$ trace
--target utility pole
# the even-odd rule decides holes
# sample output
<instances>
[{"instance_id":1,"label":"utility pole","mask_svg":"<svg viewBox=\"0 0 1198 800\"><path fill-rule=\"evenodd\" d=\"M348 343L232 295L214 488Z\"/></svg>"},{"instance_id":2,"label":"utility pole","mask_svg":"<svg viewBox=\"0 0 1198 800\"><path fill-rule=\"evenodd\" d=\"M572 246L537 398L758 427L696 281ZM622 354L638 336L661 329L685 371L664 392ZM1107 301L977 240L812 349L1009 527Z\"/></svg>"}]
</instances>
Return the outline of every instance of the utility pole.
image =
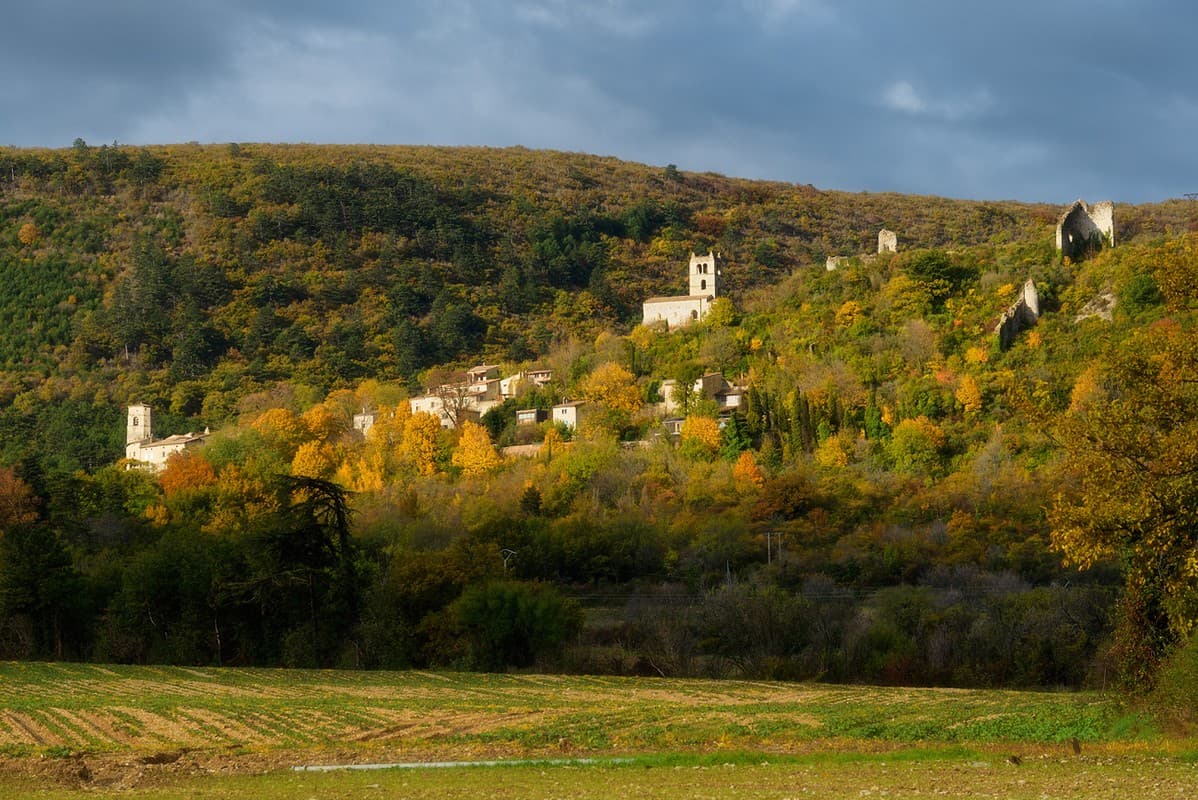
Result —
<instances>
[{"instance_id":1,"label":"utility pole","mask_svg":"<svg viewBox=\"0 0 1198 800\"><path fill-rule=\"evenodd\" d=\"M778 548L777 548L779 560L781 560L782 552L783 532L777 531L766 531L767 545L767 565L772 564L773 550L773 537L777 537Z\"/></svg>"}]
</instances>

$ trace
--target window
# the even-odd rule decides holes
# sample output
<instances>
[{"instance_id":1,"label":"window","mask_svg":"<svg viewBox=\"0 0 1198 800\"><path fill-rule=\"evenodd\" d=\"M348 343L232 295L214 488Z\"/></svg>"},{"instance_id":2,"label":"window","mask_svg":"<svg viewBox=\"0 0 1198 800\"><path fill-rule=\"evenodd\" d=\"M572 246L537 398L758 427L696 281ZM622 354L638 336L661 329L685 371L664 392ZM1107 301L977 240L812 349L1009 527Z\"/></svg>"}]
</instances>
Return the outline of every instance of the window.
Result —
<instances>
[{"instance_id":1,"label":"window","mask_svg":"<svg viewBox=\"0 0 1198 800\"><path fill-rule=\"evenodd\" d=\"M706 290L707 286L707 282L704 278L702 281L701 279L701 290Z\"/></svg>"},{"instance_id":2,"label":"window","mask_svg":"<svg viewBox=\"0 0 1198 800\"><path fill-rule=\"evenodd\" d=\"M698 310L692 310L691 313L691 318L692 320L696 320L699 318L699 314Z\"/></svg>"}]
</instances>

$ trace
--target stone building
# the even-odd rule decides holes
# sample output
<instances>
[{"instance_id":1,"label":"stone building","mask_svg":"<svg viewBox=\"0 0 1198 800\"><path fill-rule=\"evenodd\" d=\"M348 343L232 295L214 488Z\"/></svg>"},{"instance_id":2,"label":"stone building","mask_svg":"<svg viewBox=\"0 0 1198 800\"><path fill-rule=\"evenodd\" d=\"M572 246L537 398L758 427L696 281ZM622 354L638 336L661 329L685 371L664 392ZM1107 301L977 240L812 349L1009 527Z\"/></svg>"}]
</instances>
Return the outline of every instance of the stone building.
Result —
<instances>
[{"instance_id":1,"label":"stone building","mask_svg":"<svg viewBox=\"0 0 1198 800\"><path fill-rule=\"evenodd\" d=\"M998 337L1001 350L1006 350L1011 346L1018 333L1036 324L1040 316L1038 293L1033 280L1029 278L1025 283L1017 299L1000 317L994 330Z\"/></svg>"},{"instance_id":2,"label":"stone building","mask_svg":"<svg viewBox=\"0 0 1198 800\"><path fill-rule=\"evenodd\" d=\"M718 296L720 279L722 275L719 256L710 251L706 256L698 256L691 252L688 270L688 295L650 298L643 302L643 325L664 321L669 329L685 326L701 319L709 312L712 301Z\"/></svg>"},{"instance_id":3,"label":"stone building","mask_svg":"<svg viewBox=\"0 0 1198 800\"><path fill-rule=\"evenodd\" d=\"M897 252L898 246L897 234L887 229L881 229L878 234L878 246L877 250L878 254L887 253L893 253Z\"/></svg>"},{"instance_id":4,"label":"stone building","mask_svg":"<svg viewBox=\"0 0 1198 800\"><path fill-rule=\"evenodd\" d=\"M551 418L554 423L560 423L566 427L573 430L577 429L585 417L588 410L588 404L584 401L570 401L557 404L552 407Z\"/></svg>"},{"instance_id":5,"label":"stone building","mask_svg":"<svg viewBox=\"0 0 1198 800\"><path fill-rule=\"evenodd\" d=\"M174 435L158 440L153 439L152 407L142 404L134 404L128 407L127 419L126 458L154 471L161 471L166 468L166 463L170 456L201 444L208 435L208 429L202 434L191 433Z\"/></svg>"},{"instance_id":6,"label":"stone building","mask_svg":"<svg viewBox=\"0 0 1198 800\"><path fill-rule=\"evenodd\" d=\"M1079 198L1060 216L1056 230L1056 245L1063 257L1068 257L1074 260L1085 257L1087 253L1100 249L1103 245L1114 246L1115 242L1114 215L1114 204L1108 200L1089 206Z\"/></svg>"}]
</instances>

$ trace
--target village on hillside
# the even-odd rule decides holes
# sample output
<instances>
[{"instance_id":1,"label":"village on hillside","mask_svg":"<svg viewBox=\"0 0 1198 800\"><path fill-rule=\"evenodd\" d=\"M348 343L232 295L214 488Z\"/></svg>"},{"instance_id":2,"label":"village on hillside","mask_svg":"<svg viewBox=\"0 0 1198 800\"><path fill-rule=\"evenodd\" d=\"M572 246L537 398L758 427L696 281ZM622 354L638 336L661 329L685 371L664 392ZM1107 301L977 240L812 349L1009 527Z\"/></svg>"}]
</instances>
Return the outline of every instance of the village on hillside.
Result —
<instances>
[{"instance_id":1,"label":"village on hillside","mask_svg":"<svg viewBox=\"0 0 1198 800\"><path fill-rule=\"evenodd\" d=\"M528 388L545 389L554 383L554 370L533 366L504 375L500 365L480 364L456 374L439 371L435 374L448 379L409 399L410 413L434 416L443 429L456 429L466 422L478 424L486 412L520 396ZM714 404L721 431L733 415L744 410L748 388L741 379L731 380L720 372L710 372L697 377L690 386L680 386L674 378L661 379L658 402L644 405L638 412L656 419L656 434L677 440L683 429L687 400L692 398ZM687 265L687 295L651 297L643 302L642 324L672 331L703 321L720 295L723 268L721 256L712 252L700 256L692 252ZM1075 258L1089 250L1115 243L1114 206L1109 200L1089 206L1079 198L1058 219L1055 236L1056 248L1063 258ZM202 445L210 432L177 434L155 439L150 406L135 403L127 409L126 460L152 470L163 471L171 455ZM1029 277L1014 303L1002 313L992 329L1000 347L1006 350L1021 331L1034 325L1041 315L1037 287ZM548 408L521 408L516 411L517 425L528 430L547 423L558 427L568 436L584 423L594 404L565 398ZM353 416L352 429L362 436L368 436L377 419L377 411L364 409ZM877 255L898 252L898 233L884 228L877 235ZM825 270L834 272L854 259L867 262L877 257L870 253L853 256L827 256ZM507 456L531 456L540 451L539 443L504 447ZM1110 307L1091 312L1109 317Z\"/></svg>"}]
</instances>

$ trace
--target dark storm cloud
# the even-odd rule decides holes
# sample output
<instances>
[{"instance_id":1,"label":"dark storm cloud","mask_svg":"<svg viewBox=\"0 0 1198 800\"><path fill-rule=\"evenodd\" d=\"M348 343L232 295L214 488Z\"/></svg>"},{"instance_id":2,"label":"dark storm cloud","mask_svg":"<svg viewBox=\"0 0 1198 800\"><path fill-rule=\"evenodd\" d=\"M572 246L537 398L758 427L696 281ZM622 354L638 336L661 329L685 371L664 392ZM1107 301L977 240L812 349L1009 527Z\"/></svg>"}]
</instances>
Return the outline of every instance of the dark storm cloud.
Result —
<instances>
[{"instance_id":1,"label":"dark storm cloud","mask_svg":"<svg viewBox=\"0 0 1198 800\"><path fill-rule=\"evenodd\" d=\"M0 66L12 79L1 85L0 143L65 146L78 135L96 141L297 141L524 145L610 154L651 163L844 188L1063 201L1079 196L1139 202L1194 191L1192 135L1198 122L1198 96L1187 52L1198 15L1188 4L1102 0L985 4L922 0L888 4L863 0L662 0L658 2L553 0L397 2L64 2L36 3L9 19L0 50Z\"/></svg>"}]
</instances>

